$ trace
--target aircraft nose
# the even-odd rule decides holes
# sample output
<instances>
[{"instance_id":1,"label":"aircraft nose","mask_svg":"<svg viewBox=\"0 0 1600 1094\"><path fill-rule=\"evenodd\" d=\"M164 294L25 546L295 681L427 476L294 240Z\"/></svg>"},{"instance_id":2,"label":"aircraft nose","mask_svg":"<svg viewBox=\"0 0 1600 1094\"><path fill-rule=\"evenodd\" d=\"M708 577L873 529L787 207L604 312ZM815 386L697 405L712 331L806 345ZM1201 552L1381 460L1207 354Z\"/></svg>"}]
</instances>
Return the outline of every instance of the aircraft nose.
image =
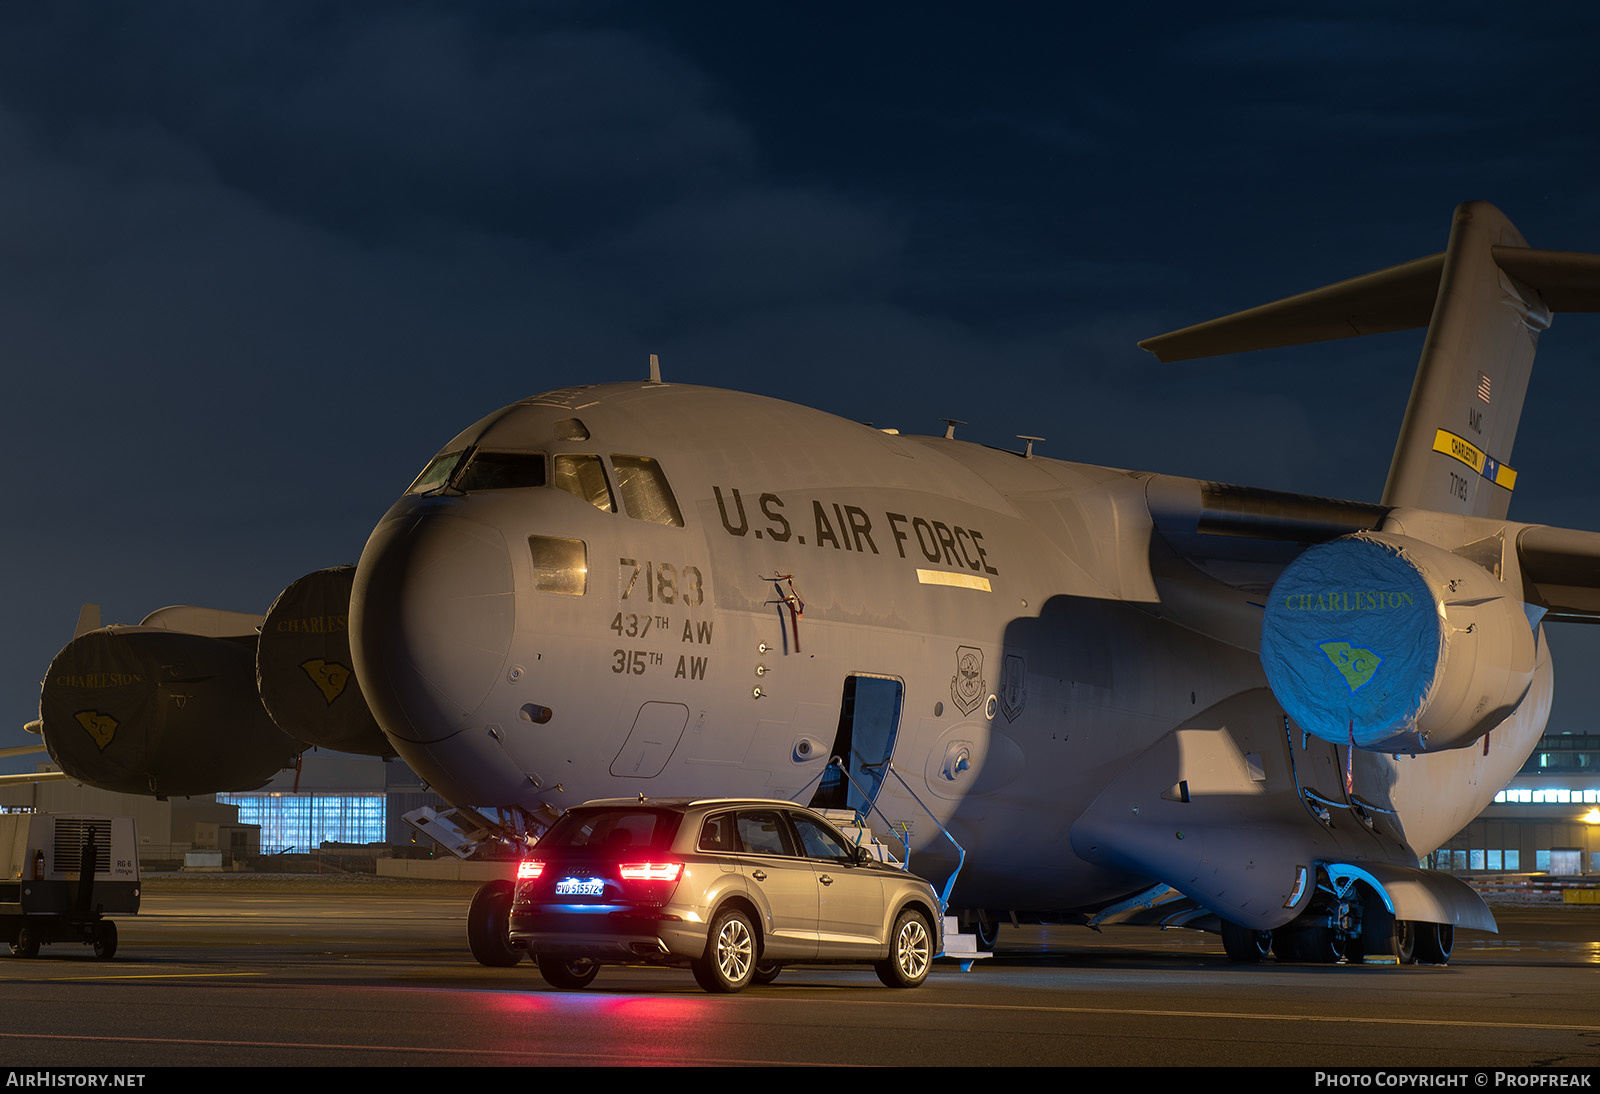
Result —
<instances>
[{"instance_id":1,"label":"aircraft nose","mask_svg":"<svg viewBox=\"0 0 1600 1094\"><path fill-rule=\"evenodd\" d=\"M357 569L351 601L351 641L358 678L381 727L392 738L425 743L440 740L459 731L487 696L499 676L511 644L514 619L514 594L511 561L501 532L489 525L426 506L412 513L389 518L372 533Z\"/></svg>"}]
</instances>

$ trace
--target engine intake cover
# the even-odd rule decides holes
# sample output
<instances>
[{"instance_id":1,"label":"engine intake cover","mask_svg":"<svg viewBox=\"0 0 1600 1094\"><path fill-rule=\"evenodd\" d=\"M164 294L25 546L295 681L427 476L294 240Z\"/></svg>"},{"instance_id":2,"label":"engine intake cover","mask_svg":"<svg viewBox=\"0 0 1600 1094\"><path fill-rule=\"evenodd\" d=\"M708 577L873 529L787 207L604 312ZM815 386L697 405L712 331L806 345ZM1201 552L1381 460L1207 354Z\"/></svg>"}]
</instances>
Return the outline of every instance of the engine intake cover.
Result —
<instances>
[{"instance_id":1,"label":"engine intake cover","mask_svg":"<svg viewBox=\"0 0 1600 1094\"><path fill-rule=\"evenodd\" d=\"M1285 569L1273 589L1264 617L1260 655L1271 689L1285 709L1304 730L1324 740L1378 751L1413 753L1461 747L1476 740L1509 715L1529 690L1534 666L1534 638L1522 601L1482 566L1438 547L1395 534L1363 532L1313 547Z\"/></svg>"}]
</instances>

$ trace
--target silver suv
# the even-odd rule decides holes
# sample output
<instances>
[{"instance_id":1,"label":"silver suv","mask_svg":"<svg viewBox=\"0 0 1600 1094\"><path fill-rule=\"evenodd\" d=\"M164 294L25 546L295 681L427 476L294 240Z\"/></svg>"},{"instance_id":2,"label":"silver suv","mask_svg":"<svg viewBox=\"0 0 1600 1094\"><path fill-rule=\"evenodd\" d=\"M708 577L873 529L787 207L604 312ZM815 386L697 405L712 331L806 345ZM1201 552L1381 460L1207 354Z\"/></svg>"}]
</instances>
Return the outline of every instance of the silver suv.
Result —
<instances>
[{"instance_id":1,"label":"silver suv","mask_svg":"<svg viewBox=\"0 0 1600 1094\"><path fill-rule=\"evenodd\" d=\"M820 814L790 802L753 799L622 799L590 802L567 811L520 864L509 920L510 947L533 954L546 981L559 988L581 988L592 981L602 963L688 964L703 989L726 993L775 979L785 963L871 963L886 986L914 987L922 983L940 946L940 902L927 881L875 859L868 849L855 845Z\"/></svg>"}]
</instances>

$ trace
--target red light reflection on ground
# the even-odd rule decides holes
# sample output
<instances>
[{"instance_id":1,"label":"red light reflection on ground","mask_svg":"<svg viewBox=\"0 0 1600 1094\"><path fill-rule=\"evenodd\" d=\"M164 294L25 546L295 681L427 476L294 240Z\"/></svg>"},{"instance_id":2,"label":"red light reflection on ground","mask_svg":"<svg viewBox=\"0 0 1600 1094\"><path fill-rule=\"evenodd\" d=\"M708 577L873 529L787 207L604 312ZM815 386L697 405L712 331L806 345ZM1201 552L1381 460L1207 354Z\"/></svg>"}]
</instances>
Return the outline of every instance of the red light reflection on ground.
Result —
<instances>
[{"instance_id":1,"label":"red light reflection on ground","mask_svg":"<svg viewBox=\"0 0 1600 1094\"><path fill-rule=\"evenodd\" d=\"M725 1002L690 989L681 995L622 995L596 991L540 991L495 993L487 1002L496 1016L541 1026L558 1018L592 1018L606 1022L605 1055L644 1062L705 1061L707 1054L716 1055L722 1023L709 1021L712 1009Z\"/></svg>"}]
</instances>

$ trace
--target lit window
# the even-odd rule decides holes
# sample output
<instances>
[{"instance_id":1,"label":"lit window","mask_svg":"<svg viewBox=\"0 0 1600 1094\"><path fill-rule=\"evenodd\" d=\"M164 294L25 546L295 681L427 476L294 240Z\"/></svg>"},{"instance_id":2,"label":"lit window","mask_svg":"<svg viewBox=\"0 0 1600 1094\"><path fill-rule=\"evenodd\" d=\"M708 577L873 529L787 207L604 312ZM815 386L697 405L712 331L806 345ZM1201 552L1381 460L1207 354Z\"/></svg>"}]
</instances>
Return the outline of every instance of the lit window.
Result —
<instances>
[{"instance_id":1,"label":"lit window","mask_svg":"<svg viewBox=\"0 0 1600 1094\"><path fill-rule=\"evenodd\" d=\"M683 527L683 520L674 496L657 462L648 457L613 454L611 458L618 488L628 515L632 518L664 525Z\"/></svg>"},{"instance_id":2,"label":"lit window","mask_svg":"<svg viewBox=\"0 0 1600 1094\"><path fill-rule=\"evenodd\" d=\"M534 573L534 587L537 591L577 596L586 593L587 577L587 556L585 542L578 540L534 535L529 537L528 541Z\"/></svg>"},{"instance_id":3,"label":"lit window","mask_svg":"<svg viewBox=\"0 0 1600 1094\"><path fill-rule=\"evenodd\" d=\"M261 830L261 850L265 853L313 850L325 843L364 844L385 842L386 798L382 795L337 795L259 793L255 794L217 794L217 801L238 806L240 823L259 825Z\"/></svg>"},{"instance_id":4,"label":"lit window","mask_svg":"<svg viewBox=\"0 0 1600 1094\"><path fill-rule=\"evenodd\" d=\"M616 512L616 507L609 489L599 456L560 454L553 457L553 471L551 485L585 500L604 512Z\"/></svg>"}]
</instances>

